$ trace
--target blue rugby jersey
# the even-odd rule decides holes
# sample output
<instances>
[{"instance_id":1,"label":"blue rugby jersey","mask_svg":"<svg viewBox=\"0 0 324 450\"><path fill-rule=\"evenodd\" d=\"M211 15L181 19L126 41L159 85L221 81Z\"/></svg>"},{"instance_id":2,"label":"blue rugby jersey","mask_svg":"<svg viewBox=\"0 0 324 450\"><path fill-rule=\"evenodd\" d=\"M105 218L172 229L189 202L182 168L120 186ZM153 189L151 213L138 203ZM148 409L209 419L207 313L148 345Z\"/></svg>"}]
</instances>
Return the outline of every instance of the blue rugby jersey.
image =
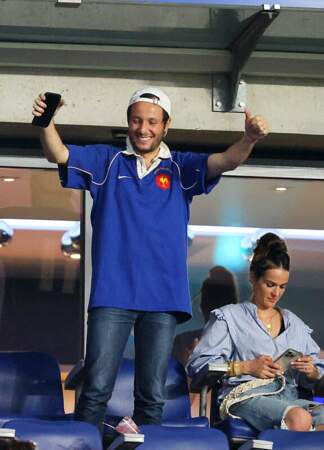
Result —
<instances>
[{"instance_id":1,"label":"blue rugby jersey","mask_svg":"<svg viewBox=\"0 0 324 450\"><path fill-rule=\"evenodd\" d=\"M112 146L102 145L77 146L69 145L69 158L67 164L58 166L63 187L89 190L93 199L91 219L93 229L92 248L92 281L89 308L105 306L142 311L178 312L180 321L189 319L191 315L191 304L189 292L187 269L187 227L189 219L189 206L194 195L208 192L219 182L219 177L207 181L207 154L171 152L171 158L162 159L158 167L140 180L136 168L136 158L132 155L126 155L119 149Z\"/></svg>"}]
</instances>

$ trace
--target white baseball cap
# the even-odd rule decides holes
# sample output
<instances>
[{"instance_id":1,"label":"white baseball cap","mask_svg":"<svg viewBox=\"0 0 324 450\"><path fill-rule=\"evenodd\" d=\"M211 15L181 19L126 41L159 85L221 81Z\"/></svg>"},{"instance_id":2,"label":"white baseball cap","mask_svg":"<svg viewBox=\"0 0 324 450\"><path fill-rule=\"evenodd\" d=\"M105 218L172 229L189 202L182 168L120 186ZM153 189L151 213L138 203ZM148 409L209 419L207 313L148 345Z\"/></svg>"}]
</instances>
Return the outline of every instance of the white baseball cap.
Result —
<instances>
[{"instance_id":1,"label":"white baseball cap","mask_svg":"<svg viewBox=\"0 0 324 450\"><path fill-rule=\"evenodd\" d=\"M145 88L138 90L134 92L130 99L129 103L129 107L135 103L142 101L158 105L165 111L166 111L170 118L171 115L171 102L168 96L161 90L155 87L150 86ZM157 98L150 98L145 96L145 94L149 94L154 96Z\"/></svg>"}]
</instances>

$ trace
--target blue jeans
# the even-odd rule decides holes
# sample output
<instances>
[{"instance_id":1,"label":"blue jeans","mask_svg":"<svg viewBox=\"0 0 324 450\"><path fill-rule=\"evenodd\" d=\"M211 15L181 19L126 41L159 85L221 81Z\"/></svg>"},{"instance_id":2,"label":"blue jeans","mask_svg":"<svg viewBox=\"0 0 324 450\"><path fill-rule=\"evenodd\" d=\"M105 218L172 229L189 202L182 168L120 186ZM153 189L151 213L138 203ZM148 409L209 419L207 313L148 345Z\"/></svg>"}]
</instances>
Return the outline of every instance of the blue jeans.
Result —
<instances>
[{"instance_id":1,"label":"blue jeans","mask_svg":"<svg viewBox=\"0 0 324 450\"><path fill-rule=\"evenodd\" d=\"M262 395L248 399L230 407L230 412L244 419L248 422L255 428L260 431L272 428L279 428L288 408L294 406L298 406L307 410L311 415L313 419L313 426L324 425L324 405L312 401L299 398L297 388L288 382L283 391L277 394L269 395ZM252 392L267 393L272 392L279 388L281 384L275 379L271 384L253 389L245 394Z\"/></svg>"},{"instance_id":2,"label":"blue jeans","mask_svg":"<svg viewBox=\"0 0 324 450\"><path fill-rule=\"evenodd\" d=\"M166 381L168 366L168 361L171 353L177 320L174 314L159 312L146 312L109 308L96 308L89 311L88 320L88 330L85 366L85 376L83 388L76 409L76 419L95 424L102 432L107 402L111 398L118 370L129 335L134 325L135 357L134 408L133 419L138 425L145 424L161 424L164 401L164 386Z\"/></svg>"}]
</instances>

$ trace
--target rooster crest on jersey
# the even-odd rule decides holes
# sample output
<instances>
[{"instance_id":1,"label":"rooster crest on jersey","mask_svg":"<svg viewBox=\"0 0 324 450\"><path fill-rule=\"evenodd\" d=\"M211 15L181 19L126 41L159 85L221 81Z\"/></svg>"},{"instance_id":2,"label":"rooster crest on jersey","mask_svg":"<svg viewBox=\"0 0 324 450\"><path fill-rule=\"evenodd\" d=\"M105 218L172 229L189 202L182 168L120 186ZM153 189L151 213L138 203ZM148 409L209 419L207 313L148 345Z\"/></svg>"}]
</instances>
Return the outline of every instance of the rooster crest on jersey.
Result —
<instances>
[{"instance_id":1,"label":"rooster crest on jersey","mask_svg":"<svg viewBox=\"0 0 324 450\"><path fill-rule=\"evenodd\" d=\"M167 190L170 189L171 181L170 176L169 174L161 173L157 175L156 174L155 180L156 184L159 188L163 190Z\"/></svg>"}]
</instances>

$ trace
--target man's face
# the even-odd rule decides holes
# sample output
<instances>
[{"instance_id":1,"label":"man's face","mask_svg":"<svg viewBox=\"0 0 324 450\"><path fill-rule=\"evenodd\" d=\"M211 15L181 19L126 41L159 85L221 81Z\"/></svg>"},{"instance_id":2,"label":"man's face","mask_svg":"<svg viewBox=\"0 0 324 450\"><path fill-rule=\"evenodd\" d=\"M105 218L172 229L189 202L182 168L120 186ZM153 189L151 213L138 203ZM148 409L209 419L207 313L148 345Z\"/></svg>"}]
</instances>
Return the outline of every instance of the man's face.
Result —
<instances>
[{"instance_id":1,"label":"man's face","mask_svg":"<svg viewBox=\"0 0 324 450\"><path fill-rule=\"evenodd\" d=\"M165 124L163 121L163 111L160 106L147 102L140 101L132 105L129 119L128 130L128 134L131 142L135 150L140 154L154 152L159 148L161 142L169 127L169 121Z\"/></svg>"}]
</instances>

